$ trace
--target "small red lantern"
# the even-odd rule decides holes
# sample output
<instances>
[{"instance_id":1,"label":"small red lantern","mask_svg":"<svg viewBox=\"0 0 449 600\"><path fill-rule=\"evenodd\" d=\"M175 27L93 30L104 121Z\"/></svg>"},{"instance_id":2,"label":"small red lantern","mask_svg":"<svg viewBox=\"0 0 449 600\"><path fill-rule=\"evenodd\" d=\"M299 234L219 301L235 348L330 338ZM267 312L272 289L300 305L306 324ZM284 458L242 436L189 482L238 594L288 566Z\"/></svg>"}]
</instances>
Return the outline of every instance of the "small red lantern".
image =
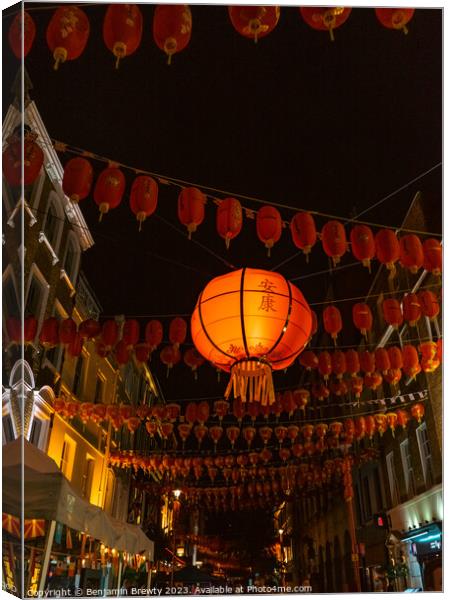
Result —
<instances>
[{"instance_id":1,"label":"small red lantern","mask_svg":"<svg viewBox=\"0 0 449 600\"><path fill-rule=\"evenodd\" d=\"M418 421L418 423L421 423L421 421L424 415L424 405L421 403L417 403L412 406L410 410L412 417Z\"/></svg>"},{"instance_id":2,"label":"small red lantern","mask_svg":"<svg viewBox=\"0 0 449 600\"><path fill-rule=\"evenodd\" d=\"M188 239L191 239L191 235L204 220L206 199L205 195L198 189L194 187L187 187L181 191L178 197L178 217L181 223L187 227L188 233Z\"/></svg>"},{"instance_id":3,"label":"small red lantern","mask_svg":"<svg viewBox=\"0 0 449 600\"><path fill-rule=\"evenodd\" d=\"M8 144L2 155L2 165L3 173L10 186L14 187L18 187L22 185L27 186L32 184L37 178L41 170L44 159L43 151L35 141L37 135L31 132L26 132L23 146L24 162L22 162L22 146L21 139L14 134L7 140ZM23 179L22 178L22 164L24 168Z\"/></svg>"},{"instance_id":4,"label":"small red lantern","mask_svg":"<svg viewBox=\"0 0 449 600\"><path fill-rule=\"evenodd\" d=\"M141 227L146 218L152 215L156 211L158 200L158 184L152 177L140 175L134 179L131 189L130 196L130 208L135 215L139 224L139 231L141 231ZM119 6L117 5L109 5L112 6Z\"/></svg>"},{"instance_id":5,"label":"small red lantern","mask_svg":"<svg viewBox=\"0 0 449 600\"><path fill-rule=\"evenodd\" d=\"M39 340L40 344L46 348L52 348L56 346L59 342L59 323L56 317L51 317L44 320L39 336Z\"/></svg>"},{"instance_id":6,"label":"small red lantern","mask_svg":"<svg viewBox=\"0 0 449 600\"><path fill-rule=\"evenodd\" d=\"M169 341L175 348L179 348L180 345L184 343L186 338L187 332L187 323L183 318L177 317L170 322L169 331Z\"/></svg>"},{"instance_id":7,"label":"small red lantern","mask_svg":"<svg viewBox=\"0 0 449 600\"><path fill-rule=\"evenodd\" d=\"M80 157L76 157L69 160L64 167L64 172L62 186L64 192L72 202L77 203L87 197L90 192L93 180L93 169L91 164L87 159Z\"/></svg>"},{"instance_id":8,"label":"small red lantern","mask_svg":"<svg viewBox=\"0 0 449 600\"><path fill-rule=\"evenodd\" d=\"M293 444L297 438L299 434L299 427L296 425L289 425L288 428L287 435Z\"/></svg>"},{"instance_id":9,"label":"small red lantern","mask_svg":"<svg viewBox=\"0 0 449 600\"><path fill-rule=\"evenodd\" d=\"M153 33L154 41L161 50L165 52L168 57L168 63L170 66L172 55L185 49L190 41L192 26L192 17L190 9L188 5L159 5L155 8L153 20Z\"/></svg>"},{"instance_id":10,"label":"small red lantern","mask_svg":"<svg viewBox=\"0 0 449 600\"><path fill-rule=\"evenodd\" d=\"M47 28L46 35L47 44L52 52L55 62L54 69L56 70L60 62L77 59L83 52L87 43L90 31L90 26L89 21L86 15L81 9L74 5L60 7L56 10L51 19Z\"/></svg>"},{"instance_id":11,"label":"small red lantern","mask_svg":"<svg viewBox=\"0 0 449 600\"><path fill-rule=\"evenodd\" d=\"M245 37L253 39L256 43L258 39L269 34L277 25L280 15L280 6L239 6L229 6L228 11L231 22L238 33Z\"/></svg>"},{"instance_id":12,"label":"small red lantern","mask_svg":"<svg viewBox=\"0 0 449 600\"><path fill-rule=\"evenodd\" d=\"M354 434L357 440L359 441L365 436L366 430L366 424L365 417L363 416L359 416L354 418Z\"/></svg>"},{"instance_id":13,"label":"small red lantern","mask_svg":"<svg viewBox=\"0 0 449 600\"><path fill-rule=\"evenodd\" d=\"M61 321L59 327L59 339L60 343L64 345L68 345L73 342L74 339L77 332L77 327L75 322L72 318L68 318Z\"/></svg>"},{"instance_id":14,"label":"small red lantern","mask_svg":"<svg viewBox=\"0 0 449 600\"><path fill-rule=\"evenodd\" d=\"M130 319L125 321L123 328L122 339L129 351L137 343L139 338L140 328L138 321L134 319Z\"/></svg>"},{"instance_id":15,"label":"small red lantern","mask_svg":"<svg viewBox=\"0 0 449 600\"><path fill-rule=\"evenodd\" d=\"M403 365L403 362L402 351L399 347L395 346L393 346L388 348L388 352L392 369L401 369Z\"/></svg>"},{"instance_id":16,"label":"small red lantern","mask_svg":"<svg viewBox=\"0 0 449 600\"><path fill-rule=\"evenodd\" d=\"M245 407L240 398L235 398L233 401L233 414L234 416L238 421L240 425L245 414Z\"/></svg>"},{"instance_id":17,"label":"small red lantern","mask_svg":"<svg viewBox=\"0 0 449 600\"><path fill-rule=\"evenodd\" d=\"M103 24L103 37L106 45L116 58L116 68L118 68L120 59L135 53L141 42L143 25L142 13L136 4L110 4L107 9Z\"/></svg>"},{"instance_id":18,"label":"small red lantern","mask_svg":"<svg viewBox=\"0 0 449 600\"><path fill-rule=\"evenodd\" d=\"M313 369L317 369L319 364L318 358L316 354L312 351L306 351L301 354L299 358L299 362L307 371L311 371Z\"/></svg>"},{"instance_id":19,"label":"small red lantern","mask_svg":"<svg viewBox=\"0 0 449 600\"><path fill-rule=\"evenodd\" d=\"M171 345L165 347L161 350L160 357L161 361L167 366L167 378L171 368L178 363L181 359L181 354L178 348Z\"/></svg>"},{"instance_id":20,"label":"small red lantern","mask_svg":"<svg viewBox=\"0 0 449 600\"><path fill-rule=\"evenodd\" d=\"M194 427L194 434L198 442L198 448L200 448L203 440L208 432L208 428L206 426L202 425L198 425Z\"/></svg>"},{"instance_id":21,"label":"small red lantern","mask_svg":"<svg viewBox=\"0 0 449 600\"><path fill-rule=\"evenodd\" d=\"M373 415L366 415L365 418L365 427L366 433L371 440L376 431L376 423L375 419Z\"/></svg>"},{"instance_id":22,"label":"small red lantern","mask_svg":"<svg viewBox=\"0 0 449 600\"><path fill-rule=\"evenodd\" d=\"M152 320L147 323L145 330L145 340L150 346L150 352L154 351L160 344L163 338L163 328L161 323L157 320Z\"/></svg>"},{"instance_id":23,"label":"small red lantern","mask_svg":"<svg viewBox=\"0 0 449 600\"><path fill-rule=\"evenodd\" d=\"M292 391L288 390L282 394L281 402L283 411L288 414L289 417L291 417L296 409L296 403ZM256 406L259 406L258 402Z\"/></svg>"},{"instance_id":24,"label":"small red lantern","mask_svg":"<svg viewBox=\"0 0 449 600\"><path fill-rule=\"evenodd\" d=\"M312 395L320 401L322 401L328 398L330 394L329 388L325 385L322 383L314 383L312 386ZM304 410L305 406L303 409Z\"/></svg>"},{"instance_id":25,"label":"small red lantern","mask_svg":"<svg viewBox=\"0 0 449 600\"><path fill-rule=\"evenodd\" d=\"M402 307L404 318L410 327L416 327L417 323L421 317L421 305L419 299L417 295L413 293L408 293L403 298Z\"/></svg>"},{"instance_id":26,"label":"small red lantern","mask_svg":"<svg viewBox=\"0 0 449 600\"><path fill-rule=\"evenodd\" d=\"M382 383L383 379L381 375L381 374L376 371L373 371L375 372L365 374L364 381L364 386L373 391L377 390L377 389Z\"/></svg>"},{"instance_id":27,"label":"small red lantern","mask_svg":"<svg viewBox=\"0 0 449 600\"><path fill-rule=\"evenodd\" d=\"M312 215L308 212L297 212L290 223L290 228L293 241L296 247L302 250L306 257L307 262L312 248L316 242L317 238L317 234L314 220Z\"/></svg>"},{"instance_id":28,"label":"small red lantern","mask_svg":"<svg viewBox=\"0 0 449 600\"><path fill-rule=\"evenodd\" d=\"M425 270L437 276L440 276L442 272L442 248L441 244L438 240L431 238L424 240L423 247L424 257L424 261L423 265Z\"/></svg>"},{"instance_id":29,"label":"small red lantern","mask_svg":"<svg viewBox=\"0 0 449 600\"><path fill-rule=\"evenodd\" d=\"M176 403L170 403L166 405L166 414L168 419L172 422L173 422L179 417L180 411L180 405Z\"/></svg>"},{"instance_id":30,"label":"small red lantern","mask_svg":"<svg viewBox=\"0 0 449 600\"><path fill-rule=\"evenodd\" d=\"M106 348L106 350L110 350L116 343L118 339L118 323L114 320L109 320L104 322L102 329L101 338Z\"/></svg>"},{"instance_id":31,"label":"small red lantern","mask_svg":"<svg viewBox=\"0 0 449 600\"><path fill-rule=\"evenodd\" d=\"M396 412L389 412L385 414L387 421L387 422L393 436L394 438L394 432L397 424L398 418Z\"/></svg>"},{"instance_id":32,"label":"small red lantern","mask_svg":"<svg viewBox=\"0 0 449 600\"><path fill-rule=\"evenodd\" d=\"M377 431L380 434L381 438L386 431L387 431L388 425L387 418L386 414L380 413L374 415Z\"/></svg>"},{"instance_id":33,"label":"small red lantern","mask_svg":"<svg viewBox=\"0 0 449 600\"><path fill-rule=\"evenodd\" d=\"M431 360L435 358L437 356L438 348L436 343L432 341L426 341L428 342L424 342L419 345L419 350L421 353L423 358L427 360Z\"/></svg>"},{"instance_id":34,"label":"small red lantern","mask_svg":"<svg viewBox=\"0 0 449 600\"><path fill-rule=\"evenodd\" d=\"M81 336L85 339L93 339L97 337L101 332L101 327L97 320L91 319L87 319L80 324L79 328L79 332Z\"/></svg>"},{"instance_id":35,"label":"small red lantern","mask_svg":"<svg viewBox=\"0 0 449 600\"><path fill-rule=\"evenodd\" d=\"M150 346L145 343L141 343L136 345L135 346L134 348L136 361L140 364L144 364L149 360L150 354Z\"/></svg>"},{"instance_id":36,"label":"small red lantern","mask_svg":"<svg viewBox=\"0 0 449 600\"><path fill-rule=\"evenodd\" d=\"M403 370L405 374L409 377L413 379L421 370L418 354L416 348L410 344L408 344L403 347L402 351L403 365Z\"/></svg>"},{"instance_id":37,"label":"small red lantern","mask_svg":"<svg viewBox=\"0 0 449 600\"><path fill-rule=\"evenodd\" d=\"M391 29L401 30L407 35L408 31L406 24L412 19L415 9L411 8L404 8L375 8L376 17L384 27Z\"/></svg>"},{"instance_id":38,"label":"small red lantern","mask_svg":"<svg viewBox=\"0 0 449 600\"><path fill-rule=\"evenodd\" d=\"M305 22L311 27L316 30L324 31L328 30L329 32L331 41L334 41L333 30L339 27L347 21L352 9L348 7L299 7L300 12Z\"/></svg>"},{"instance_id":39,"label":"small red lantern","mask_svg":"<svg viewBox=\"0 0 449 600\"><path fill-rule=\"evenodd\" d=\"M219 202L216 214L216 225L218 233L225 241L226 247L228 250L231 239L233 239L241 232L243 217L242 208L240 202L234 198L227 198Z\"/></svg>"},{"instance_id":40,"label":"small red lantern","mask_svg":"<svg viewBox=\"0 0 449 600\"><path fill-rule=\"evenodd\" d=\"M226 428L226 434L231 444L231 447L234 448L235 443L238 438L240 434L240 428L236 426L231 426Z\"/></svg>"},{"instance_id":41,"label":"small red lantern","mask_svg":"<svg viewBox=\"0 0 449 600\"><path fill-rule=\"evenodd\" d=\"M335 350L331 355L331 359L332 369L333 373L337 376L337 378L341 379L346 371L346 363L345 354L339 350Z\"/></svg>"},{"instance_id":42,"label":"small red lantern","mask_svg":"<svg viewBox=\"0 0 449 600\"><path fill-rule=\"evenodd\" d=\"M260 437L264 443L265 447L271 438L274 431L270 428L272 427L264 426L259 428L258 432Z\"/></svg>"},{"instance_id":43,"label":"small red lantern","mask_svg":"<svg viewBox=\"0 0 449 600\"><path fill-rule=\"evenodd\" d=\"M317 332L318 328L318 319L315 311L311 309L312 325L311 332L310 337L311 337Z\"/></svg>"},{"instance_id":44,"label":"small red lantern","mask_svg":"<svg viewBox=\"0 0 449 600\"><path fill-rule=\"evenodd\" d=\"M67 345L67 350L69 355L73 358L79 357L81 354L83 346L83 339L79 333L76 333L73 338L71 342Z\"/></svg>"},{"instance_id":45,"label":"small red lantern","mask_svg":"<svg viewBox=\"0 0 449 600\"><path fill-rule=\"evenodd\" d=\"M357 303L353 305L352 312L353 322L356 328L359 329L362 335L366 337L367 332L371 331L373 322L373 318L371 310L368 304L364 303Z\"/></svg>"},{"instance_id":46,"label":"small red lantern","mask_svg":"<svg viewBox=\"0 0 449 600\"><path fill-rule=\"evenodd\" d=\"M424 260L424 254L422 245L419 237L413 234L404 235L400 240L400 262L402 266L410 270L413 275L422 267Z\"/></svg>"},{"instance_id":47,"label":"small red lantern","mask_svg":"<svg viewBox=\"0 0 449 600\"><path fill-rule=\"evenodd\" d=\"M11 49L16 57L16 58L21 59L26 57L31 49L35 38L36 30L35 24L29 13L21 9L16 15L9 28L8 35L8 39ZM24 35L22 40L22 26Z\"/></svg>"},{"instance_id":48,"label":"small red lantern","mask_svg":"<svg viewBox=\"0 0 449 600\"><path fill-rule=\"evenodd\" d=\"M259 413L260 406L258 402L249 402L247 405L246 410L247 414L251 417L252 422L254 423Z\"/></svg>"},{"instance_id":49,"label":"small red lantern","mask_svg":"<svg viewBox=\"0 0 449 600\"><path fill-rule=\"evenodd\" d=\"M37 329L38 323L36 318L32 316L29 316L24 319L24 344L32 344L37 334Z\"/></svg>"},{"instance_id":50,"label":"small red lantern","mask_svg":"<svg viewBox=\"0 0 449 600\"><path fill-rule=\"evenodd\" d=\"M135 434L141 423L141 421L139 417L132 416L127 420L126 424L131 434Z\"/></svg>"},{"instance_id":51,"label":"small red lantern","mask_svg":"<svg viewBox=\"0 0 449 600\"><path fill-rule=\"evenodd\" d=\"M353 376L349 381L350 388L351 392L355 395L356 398L360 398L361 394L363 390L364 382L363 378L358 376Z\"/></svg>"},{"instance_id":52,"label":"small red lantern","mask_svg":"<svg viewBox=\"0 0 449 600\"><path fill-rule=\"evenodd\" d=\"M345 395L348 391L348 387L345 381L343 380L338 380L331 382L330 387L331 392L338 397Z\"/></svg>"},{"instance_id":53,"label":"small red lantern","mask_svg":"<svg viewBox=\"0 0 449 600\"><path fill-rule=\"evenodd\" d=\"M307 390L302 388L302 389L295 390L293 393L295 403L298 409L302 410L304 412L306 407L309 402L310 398L310 392Z\"/></svg>"},{"instance_id":54,"label":"small red lantern","mask_svg":"<svg viewBox=\"0 0 449 600\"><path fill-rule=\"evenodd\" d=\"M115 348L115 356L118 364L121 366L125 364L129 361L130 357L130 349L124 340L120 340L117 344Z\"/></svg>"},{"instance_id":55,"label":"small red lantern","mask_svg":"<svg viewBox=\"0 0 449 600\"><path fill-rule=\"evenodd\" d=\"M282 221L280 213L275 207L269 206L262 206L258 211L256 217L256 222L257 234L259 238L265 245L268 250L268 256L271 256L271 249L275 243L279 241L282 231Z\"/></svg>"},{"instance_id":56,"label":"small red lantern","mask_svg":"<svg viewBox=\"0 0 449 600\"><path fill-rule=\"evenodd\" d=\"M97 179L94 190L94 202L98 205L100 213L99 221L101 221L104 214L105 214L111 209L118 207L121 202L126 183L124 173L118 168L113 166L109 166L101 172Z\"/></svg>"},{"instance_id":57,"label":"small red lantern","mask_svg":"<svg viewBox=\"0 0 449 600\"><path fill-rule=\"evenodd\" d=\"M107 411L107 406L104 404L95 404L93 409L91 418L96 424L100 423L106 419Z\"/></svg>"},{"instance_id":58,"label":"small red lantern","mask_svg":"<svg viewBox=\"0 0 449 600\"><path fill-rule=\"evenodd\" d=\"M185 443L190 434L192 427L193 426L189 423L182 423L178 425L178 431L181 439L183 443L183 449L185 444Z\"/></svg>"},{"instance_id":59,"label":"small red lantern","mask_svg":"<svg viewBox=\"0 0 449 600\"><path fill-rule=\"evenodd\" d=\"M304 441L307 442L311 441L314 431L314 426L311 424L306 424L301 427L301 431Z\"/></svg>"},{"instance_id":60,"label":"small red lantern","mask_svg":"<svg viewBox=\"0 0 449 600\"><path fill-rule=\"evenodd\" d=\"M320 439L324 439L328 430L328 425L324 423L320 423L315 426L315 432L318 438Z\"/></svg>"},{"instance_id":61,"label":"small red lantern","mask_svg":"<svg viewBox=\"0 0 449 600\"><path fill-rule=\"evenodd\" d=\"M248 427L243 428L243 436L247 443L249 449L251 446L252 442L254 439L256 435L256 428L250 426Z\"/></svg>"},{"instance_id":62,"label":"small red lantern","mask_svg":"<svg viewBox=\"0 0 449 600\"><path fill-rule=\"evenodd\" d=\"M346 369L349 374L353 377L360 371L360 366L359 355L357 351L352 349L346 351L345 355L346 365Z\"/></svg>"},{"instance_id":63,"label":"small red lantern","mask_svg":"<svg viewBox=\"0 0 449 600\"><path fill-rule=\"evenodd\" d=\"M435 293L429 290L424 290L419 293L418 296L422 311L422 314L430 319L435 319L439 315L440 309L437 297Z\"/></svg>"},{"instance_id":64,"label":"small red lantern","mask_svg":"<svg viewBox=\"0 0 449 600\"><path fill-rule=\"evenodd\" d=\"M383 264L385 264L388 270L393 271L395 263L399 260L400 254L400 246L396 235L392 229L383 229L378 231L375 237L376 253L377 259Z\"/></svg>"},{"instance_id":65,"label":"small red lantern","mask_svg":"<svg viewBox=\"0 0 449 600\"><path fill-rule=\"evenodd\" d=\"M324 327L327 333L330 334L335 344L338 334L342 328L342 321L341 314L338 308L332 305L328 305L323 312L323 317Z\"/></svg>"},{"instance_id":66,"label":"small red lantern","mask_svg":"<svg viewBox=\"0 0 449 600\"><path fill-rule=\"evenodd\" d=\"M332 435L337 437L342 433L343 429L343 424L338 421L334 421L329 424L329 433Z\"/></svg>"},{"instance_id":67,"label":"small red lantern","mask_svg":"<svg viewBox=\"0 0 449 600\"><path fill-rule=\"evenodd\" d=\"M281 447L278 452L279 456L280 459L284 462L285 462L290 458L291 454L291 453L290 449Z\"/></svg>"},{"instance_id":68,"label":"small red lantern","mask_svg":"<svg viewBox=\"0 0 449 600\"><path fill-rule=\"evenodd\" d=\"M401 379L402 377L402 373L401 369L397 368L393 369L390 369L386 371L383 375L383 379L393 387L397 385Z\"/></svg>"},{"instance_id":69,"label":"small red lantern","mask_svg":"<svg viewBox=\"0 0 449 600\"><path fill-rule=\"evenodd\" d=\"M197 373L198 367L204 363L204 358L199 354L195 348L189 348L184 355L184 361L186 365L190 367L194 375L194 378L197 379L198 375Z\"/></svg>"},{"instance_id":70,"label":"small red lantern","mask_svg":"<svg viewBox=\"0 0 449 600\"><path fill-rule=\"evenodd\" d=\"M376 369L384 373L391 368L390 358L387 349L383 348L377 348L375 351L375 365Z\"/></svg>"},{"instance_id":71,"label":"small red lantern","mask_svg":"<svg viewBox=\"0 0 449 600\"><path fill-rule=\"evenodd\" d=\"M339 221L333 220L325 224L321 233L323 248L327 256L333 259L333 265L336 266L347 249L347 244L346 233L343 225Z\"/></svg>"},{"instance_id":72,"label":"small red lantern","mask_svg":"<svg viewBox=\"0 0 449 600\"><path fill-rule=\"evenodd\" d=\"M375 357L374 353L366 350L359 352L359 358L361 369L366 373L370 373L374 372L375 368Z\"/></svg>"},{"instance_id":73,"label":"small red lantern","mask_svg":"<svg viewBox=\"0 0 449 600\"><path fill-rule=\"evenodd\" d=\"M321 351L318 356L318 360L319 364L318 369L321 375L323 376L324 380L327 380L332 371L332 362L330 353L326 351Z\"/></svg>"},{"instance_id":74,"label":"small red lantern","mask_svg":"<svg viewBox=\"0 0 449 600\"><path fill-rule=\"evenodd\" d=\"M388 298L383 300L382 305L382 309L384 318L387 323L396 329L403 323L403 316L401 306L399 301L393 298Z\"/></svg>"},{"instance_id":75,"label":"small red lantern","mask_svg":"<svg viewBox=\"0 0 449 600\"><path fill-rule=\"evenodd\" d=\"M371 229L365 225L356 225L351 231L350 237L351 241L352 253L357 260L361 261L364 266L370 269L370 262L375 256L376 251L374 237Z\"/></svg>"},{"instance_id":76,"label":"small red lantern","mask_svg":"<svg viewBox=\"0 0 449 600\"><path fill-rule=\"evenodd\" d=\"M196 418L200 424L204 424L208 419L210 414L210 410L209 403L206 401L201 401L197 406Z\"/></svg>"},{"instance_id":77,"label":"small red lantern","mask_svg":"<svg viewBox=\"0 0 449 600\"><path fill-rule=\"evenodd\" d=\"M228 402L224 400L219 400L214 402L214 409L215 413L218 417L221 424L223 418L228 414L229 410L229 402Z\"/></svg>"},{"instance_id":78,"label":"small red lantern","mask_svg":"<svg viewBox=\"0 0 449 600\"><path fill-rule=\"evenodd\" d=\"M396 412L397 418L397 422L398 426L400 426L404 429L405 429L410 419L410 415L407 411L402 409L398 409Z\"/></svg>"}]
</instances>

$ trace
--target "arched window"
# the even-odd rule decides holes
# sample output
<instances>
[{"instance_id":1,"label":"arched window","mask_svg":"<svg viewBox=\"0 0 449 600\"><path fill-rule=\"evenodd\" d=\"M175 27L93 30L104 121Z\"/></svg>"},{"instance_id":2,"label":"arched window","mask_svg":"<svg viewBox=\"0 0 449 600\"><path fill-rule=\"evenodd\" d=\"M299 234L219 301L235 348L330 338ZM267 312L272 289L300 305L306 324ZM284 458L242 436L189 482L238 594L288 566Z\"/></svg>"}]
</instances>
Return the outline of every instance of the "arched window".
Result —
<instances>
[{"instance_id":1,"label":"arched window","mask_svg":"<svg viewBox=\"0 0 449 600\"><path fill-rule=\"evenodd\" d=\"M65 216L60 200L55 192L51 192L48 199L46 213L43 224L43 231L55 254L57 254L59 249L63 227L64 226Z\"/></svg>"},{"instance_id":2,"label":"arched window","mask_svg":"<svg viewBox=\"0 0 449 600\"><path fill-rule=\"evenodd\" d=\"M70 280L75 287L76 281L78 275L80 256L80 248L78 240L76 235L72 230L68 236L63 260L62 267L67 274Z\"/></svg>"}]
</instances>

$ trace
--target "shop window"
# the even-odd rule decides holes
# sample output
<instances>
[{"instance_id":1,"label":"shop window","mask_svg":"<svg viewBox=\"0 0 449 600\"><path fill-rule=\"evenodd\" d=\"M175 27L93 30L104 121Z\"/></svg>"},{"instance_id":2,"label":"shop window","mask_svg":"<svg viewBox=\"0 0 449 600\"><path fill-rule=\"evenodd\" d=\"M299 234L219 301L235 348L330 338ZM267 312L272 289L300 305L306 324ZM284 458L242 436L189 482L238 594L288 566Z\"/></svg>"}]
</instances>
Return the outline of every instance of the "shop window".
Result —
<instances>
[{"instance_id":1,"label":"shop window","mask_svg":"<svg viewBox=\"0 0 449 600\"><path fill-rule=\"evenodd\" d=\"M71 438L65 434L62 449L60 463L60 468L62 472L68 480L71 480L73 469L76 447L76 442Z\"/></svg>"},{"instance_id":2,"label":"shop window","mask_svg":"<svg viewBox=\"0 0 449 600\"><path fill-rule=\"evenodd\" d=\"M418 443L421 462L424 478L427 486L432 485L433 481L432 466L432 459L431 455L430 442L428 437L426 423L422 423L416 430L417 439Z\"/></svg>"},{"instance_id":3,"label":"shop window","mask_svg":"<svg viewBox=\"0 0 449 600\"><path fill-rule=\"evenodd\" d=\"M71 282L75 287L76 281L78 274L80 258L80 249L78 241L74 232L70 232L68 236L67 241L62 267L66 273L69 278Z\"/></svg>"},{"instance_id":4,"label":"shop window","mask_svg":"<svg viewBox=\"0 0 449 600\"><path fill-rule=\"evenodd\" d=\"M398 485L395 468L394 459L394 452L392 451L386 455L386 462L390 493L393 508L399 503L399 492Z\"/></svg>"},{"instance_id":5,"label":"shop window","mask_svg":"<svg viewBox=\"0 0 449 600\"><path fill-rule=\"evenodd\" d=\"M415 488L415 483L412 462L409 444L409 440L407 439L400 444L401 456L406 486L407 493L410 498L416 494Z\"/></svg>"},{"instance_id":6,"label":"shop window","mask_svg":"<svg viewBox=\"0 0 449 600\"><path fill-rule=\"evenodd\" d=\"M82 497L89 501L91 493L92 488L93 476L95 463L94 458L87 454L84 468L82 484Z\"/></svg>"},{"instance_id":7,"label":"shop window","mask_svg":"<svg viewBox=\"0 0 449 600\"><path fill-rule=\"evenodd\" d=\"M12 441L15 439L14 430L12 422L11 417L9 414L2 416L3 434L3 443L7 443Z\"/></svg>"}]
</instances>

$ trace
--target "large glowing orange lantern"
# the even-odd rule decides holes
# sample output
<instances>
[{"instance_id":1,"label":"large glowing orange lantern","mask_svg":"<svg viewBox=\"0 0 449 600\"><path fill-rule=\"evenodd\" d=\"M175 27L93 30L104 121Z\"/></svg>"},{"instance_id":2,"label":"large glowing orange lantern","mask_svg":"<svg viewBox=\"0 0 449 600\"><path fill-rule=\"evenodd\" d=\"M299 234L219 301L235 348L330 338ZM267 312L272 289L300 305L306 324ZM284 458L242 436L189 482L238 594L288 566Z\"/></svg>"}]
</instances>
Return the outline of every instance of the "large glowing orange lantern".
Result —
<instances>
[{"instance_id":1,"label":"large glowing orange lantern","mask_svg":"<svg viewBox=\"0 0 449 600\"><path fill-rule=\"evenodd\" d=\"M275 207L269 206L262 206L257 213L256 218L256 222L257 234L259 238L265 245L268 250L268 255L270 257L271 249L275 243L279 241L282 231L282 221L280 213Z\"/></svg>"},{"instance_id":2,"label":"large glowing orange lantern","mask_svg":"<svg viewBox=\"0 0 449 600\"><path fill-rule=\"evenodd\" d=\"M260 38L269 34L277 25L280 15L280 6L245 6L237 5L228 7L229 16L233 26L242 36L254 39L255 43Z\"/></svg>"},{"instance_id":3,"label":"large glowing orange lantern","mask_svg":"<svg viewBox=\"0 0 449 600\"><path fill-rule=\"evenodd\" d=\"M190 40L192 28L192 16L189 6L185 4L177 5L172 4L170 5L159 5L155 8L153 20L153 34L154 40L157 45L168 57L168 64L170 64L173 54L180 52L186 48Z\"/></svg>"},{"instance_id":4,"label":"large glowing orange lantern","mask_svg":"<svg viewBox=\"0 0 449 600\"><path fill-rule=\"evenodd\" d=\"M308 256L317 239L317 234L314 220L312 215L307 212L298 212L293 218L290 224L290 227L293 241L296 247L302 250L306 257L306 261L308 262Z\"/></svg>"},{"instance_id":5,"label":"large glowing orange lantern","mask_svg":"<svg viewBox=\"0 0 449 600\"><path fill-rule=\"evenodd\" d=\"M17 59L25 58L28 54L33 44L36 32L36 26L31 16L26 11L20 10L11 23L8 33L8 40L11 48ZM23 39L22 36L22 25L23 27Z\"/></svg>"},{"instance_id":6,"label":"large glowing orange lantern","mask_svg":"<svg viewBox=\"0 0 449 600\"><path fill-rule=\"evenodd\" d=\"M180 193L178 199L178 217L182 224L186 226L188 233L188 238L191 239L191 235L204 220L206 199L205 195L198 189L194 187L186 187Z\"/></svg>"},{"instance_id":7,"label":"large glowing orange lantern","mask_svg":"<svg viewBox=\"0 0 449 600\"><path fill-rule=\"evenodd\" d=\"M404 8L375 8L376 17L384 27L391 29L402 30L406 34L408 33L407 24L412 18L415 11L413 8Z\"/></svg>"},{"instance_id":8,"label":"large glowing orange lantern","mask_svg":"<svg viewBox=\"0 0 449 600\"><path fill-rule=\"evenodd\" d=\"M103 37L106 45L116 58L116 68L118 68L120 59L121 59L134 53L140 45L142 36L143 24L142 14L139 8L136 4L110 4L106 12L103 24Z\"/></svg>"},{"instance_id":9,"label":"large glowing orange lantern","mask_svg":"<svg viewBox=\"0 0 449 600\"><path fill-rule=\"evenodd\" d=\"M232 388L236 397L240 396L243 401L259 401L263 404L273 404L275 400L271 371L287 368L304 348L310 337L312 322L310 309L301 292L281 275L274 272L257 269L244 268L213 279L200 294L191 319L191 329L192 339L198 351L210 362L220 369L231 372L231 378L225 396L229 398Z\"/></svg>"},{"instance_id":10,"label":"large glowing orange lantern","mask_svg":"<svg viewBox=\"0 0 449 600\"><path fill-rule=\"evenodd\" d=\"M126 183L124 173L118 168L113 166L109 166L101 172L96 182L94 190L94 202L98 205L100 213L100 221L102 220L103 214L106 214L109 210L117 207L121 202Z\"/></svg>"},{"instance_id":11,"label":"large glowing orange lantern","mask_svg":"<svg viewBox=\"0 0 449 600\"><path fill-rule=\"evenodd\" d=\"M236 198L226 198L219 203L216 214L216 225L219 235L225 240L226 248L229 248L231 239L233 239L241 232L243 216L241 204Z\"/></svg>"},{"instance_id":12,"label":"large glowing orange lantern","mask_svg":"<svg viewBox=\"0 0 449 600\"><path fill-rule=\"evenodd\" d=\"M334 266L339 263L341 258L347 249L347 244L346 233L343 225L339 221L331 220L324 225L321 234L323 248L325 252L333 261Z\"/></svg>"},{"instance_id":13,"label":"large glowing orange lantern","mask_svg":"<svg viewBox=\"0 0 449 600\"><path fill-rule=\"evenodd\" d=\"M83 52L87 43L90 31L90 26L89 21L86 15L81 9L74 5L60 7L56 10L51 19L47 28L46 35L47 44L52 52L55 62L54 69L56 70L60 62L77 59Z\"/></svg>"},{"instance_id":14,"label":"large glowing orange lantern","mask_svg":"<svg viewBox=\"0 0 449 600\"><path fill-rule=\"evenodd\" d=\"M328 30L332 41L334 40L333 30L339 27L347 21L352 9L348 7L298 7L304 20L309 26L316 30Z\"/></svg>"},{"instance_id":15,"label":"large glowing orange lantern","mask_svg":"<svg viewBox=\"0 0 449 600\"><path fill-rule=\"evenodd\" d=\"M140 175L134 179L131 189L130 196L130 206L132 211L136 216L137 220L139 223L139 232L141 229L142 223L145 219L153 214L156 209L158 200L158 186L156 181L148 176Z\"/></svg>"}]
</instances>

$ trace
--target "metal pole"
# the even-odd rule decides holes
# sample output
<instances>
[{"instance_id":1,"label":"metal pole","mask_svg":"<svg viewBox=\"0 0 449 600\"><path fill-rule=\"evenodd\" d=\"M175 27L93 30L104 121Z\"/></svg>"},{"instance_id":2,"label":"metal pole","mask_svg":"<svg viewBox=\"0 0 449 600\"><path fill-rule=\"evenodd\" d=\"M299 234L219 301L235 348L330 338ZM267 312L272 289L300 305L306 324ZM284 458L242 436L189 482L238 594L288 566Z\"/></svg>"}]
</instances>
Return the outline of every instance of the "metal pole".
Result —
<instances>
[{"instance_id":1,"label":"metal pole","mask_svg":"<svg viewBox=\"0 0 449 600\"><path fill-rule=\"evenodd\" d=\"M51 551L55 532L56 524L56 520L51 520L49 528L46 541L43 561L41 571L41 573L38 590L40 592L44 590L45 585L47 577L47 573L49 564Z\"/></svg>"}]
</instances>

